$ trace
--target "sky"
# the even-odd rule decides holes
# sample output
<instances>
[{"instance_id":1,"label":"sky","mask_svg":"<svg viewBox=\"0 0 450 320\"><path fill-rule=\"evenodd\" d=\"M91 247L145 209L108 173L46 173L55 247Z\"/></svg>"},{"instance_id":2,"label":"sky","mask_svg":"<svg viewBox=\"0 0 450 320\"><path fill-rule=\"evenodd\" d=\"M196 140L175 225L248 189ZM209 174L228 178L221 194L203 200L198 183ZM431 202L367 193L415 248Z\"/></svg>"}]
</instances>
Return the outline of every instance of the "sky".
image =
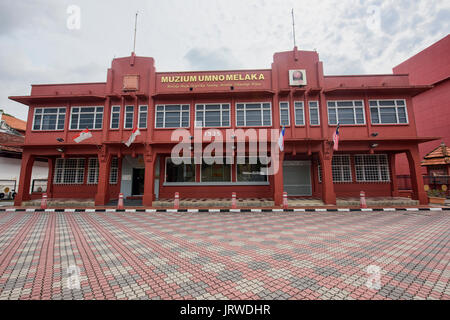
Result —
<instances>
[{"instance_id":1,"label":"sky","mask_svg":"<svg viewBox=\"0 0 450 320\"><path fill-rule=\"evenodd\" d=\"M104 0L90 1L86 0L0 0L0 109L26 121L28 107L7 98L13 95L29 95L32 83L106 82L106 72L114 57L129 56L133 48L133 39L135 15L138 11L136 50L137 56L149 56L155 58L156 71L180 71L270 68L274 52L293 50L291 7L295 14L296 44L300 50L316 50L324 64L324 74L368 74L391 73L393 67L447 35L450 30L450 0L322 0L318 1L286 0L137 0L130 1Z\"/></svg>"}]
</instances>

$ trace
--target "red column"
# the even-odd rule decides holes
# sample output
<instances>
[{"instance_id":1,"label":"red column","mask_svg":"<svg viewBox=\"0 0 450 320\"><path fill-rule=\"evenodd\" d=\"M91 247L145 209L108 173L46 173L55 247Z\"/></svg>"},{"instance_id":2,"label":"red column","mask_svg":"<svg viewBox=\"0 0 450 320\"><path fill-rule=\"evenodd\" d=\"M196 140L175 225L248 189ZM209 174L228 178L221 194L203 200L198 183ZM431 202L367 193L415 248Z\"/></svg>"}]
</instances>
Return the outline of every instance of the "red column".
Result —
<instances>
[{"instance_id":1,"label":"red column","mask_svg":"<svg viewBox=\"0 0 450 320\"><path fill-rule=\"evenodd\" d=\"M325 204L336 204L336 196L334 188L333 180L332 175L332 153L328 150L330 146L325 146L325 151L319 152L319 157L321 165L322 173L322 198Z\"/></svg>"},{"instance_id":2,"label":"red column","mask_svg":"<svg viewBox=\"0 0 450 320\"><path fill-rule=\"evenodd\" d=\"M420 204L428 204L428 198L426 193L424 190L423 178L421 173L420 160L420 156L417 145L409 148L406 153L408 160L410 171L411 180L413 192L413 199L418 200Z\"/></svg>"},{"instance_id":3,"label":"red column","mask_svg":"<svg viewBox=\"0 0 450 320\"><path fill-rule=\"evenodd\" d=\"M396 170L395 166L396 156L393 152L392 154L389 154L389 161L391 180L391 196L393 197L397 197L399 196L398 187L398 183L397 179Z\"/></svg>"},{"instance_id":4,"label":"red column","mask_svg":"<svg viewBox=\"0 0 450 320\"><path fill-rule=\"evenodd\" d=\"M107 204L109 200L110 196L109 191L109 183L110 167L111 163L112 155L108 153L104 155L99 155L99 175L98 179L97 192L95 196L95 206L102 206Z\"/></svg>"},{"instance_id":5,"label":"red column","mask_svg":"<svg viewBox=\"0 0 450 320\"><path fill-rule=\"evenodd\" d=\"M280 152L279 159L279 170L274 174L273 181L273 195L274 201L276 206L281 205L282 205L283 201L283 193L284 189L283 176L283 170L284 152Z\"/></svg>"},{"instance_id":6,"label":"red column","mask_svg":"<svg viewBox=\"0 0 450 320\"><path fill-rule=\"evenodd\" d=\"M21 206L23 201L30 200L30 185L32 173L32 170L34 162L34 156L24 150L22 154L22 158L20 176L18 190L14 202L14 206Z\"/></svg>"},{"instance_id":7,"label":"red column","mask_svg":"<svg viewBox=\"0 0 450 320\"><path fill-rule=\"evenodd\" d=\"M143 206L147 207L151 207L154 197L154 169L156 158L156 153L153 153L149 152L144 156L145 166L145 172L144 189L143 202Z\"/></svg>"},{"instance_id":8,"label":"red column","mask_svg":"<svg viewBox=\"0 0 450 320\"><path fill-rule=\"evenodd\" d=\"M49 199L53 197L53 182L54 178L55 162L56 162L55 158L51 157L52 158L48 158L48 175L47 188L47 192L46 190Z\"/></svg>"}]
</instances>

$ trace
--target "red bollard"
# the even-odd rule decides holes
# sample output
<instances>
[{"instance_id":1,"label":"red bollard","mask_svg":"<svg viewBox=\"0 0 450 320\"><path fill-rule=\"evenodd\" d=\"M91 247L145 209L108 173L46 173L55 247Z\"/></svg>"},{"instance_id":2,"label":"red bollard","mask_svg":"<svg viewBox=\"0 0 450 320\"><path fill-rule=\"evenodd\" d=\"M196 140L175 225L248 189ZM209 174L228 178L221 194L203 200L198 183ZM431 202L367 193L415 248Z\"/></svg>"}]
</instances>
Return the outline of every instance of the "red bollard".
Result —
<instances>
[{"instance_id":1,"label":"red bollard","mask_svg":"<svg viewBox=\"0 0 450 320\"><path fill-rule=\"evenodd\" d=\"M124 209L124 198L123 193L119 193L119 197L118 202L117 209Z\"/></svg>"},{"instance_id":2,"label":"red bollard","mask_svg":"<svg viewBox=\"0 0 450 320\"><path fill-rule=\"evenodd\" d=\"M41 203L41 209L47 209L47 193L43 193Z\"/></svg>"},{"instance_id":3,"label":"red bollard","mask_svg":"<svg viewBox=\"0 0 450 320\"><path fill-rule=\"evenodd\" d=\"M174 209L179 209L179 193L177 192L175 192L174 207Z\"/></svg>"},{"instance_id":4,"label":"red bollard","mask_svg":"<svg viewBox=\"0 0 450 320\"><path fill-rule=\"evenodd\" d=\"M362 191L360 193L360 208L367 208L367 206L365 197L365 193L366 192Z\"/></svg>"},{"instance_id":5,"label":"red bollard","mask_svg":"<svg viewBox=\"0 0 450 320\"><path fill-rule=\"evenodd\" d=\"M236 209L237 207L236 193L234 191L232 194L232 203L231 205L232 209Z\"/></svg>"},{"instance_id":6,"label":"red bollard","mask_svg":"<svg viewBox=\"0 0 450 320\"><path fill-rule=\"evenodd\" d=\"M287 192L283 192L283 209L288 209L288 203Z\"/></svg>"}]
</instances>

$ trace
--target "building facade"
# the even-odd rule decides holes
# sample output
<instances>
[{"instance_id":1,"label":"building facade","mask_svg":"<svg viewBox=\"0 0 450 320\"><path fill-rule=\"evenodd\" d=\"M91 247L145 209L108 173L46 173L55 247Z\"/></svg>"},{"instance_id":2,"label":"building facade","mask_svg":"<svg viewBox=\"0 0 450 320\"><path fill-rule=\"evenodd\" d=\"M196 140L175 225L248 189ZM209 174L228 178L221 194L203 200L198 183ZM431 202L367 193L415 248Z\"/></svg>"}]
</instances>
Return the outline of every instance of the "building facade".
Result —
<instances>
[{"instance_id":1,"label":"building facade","mask_svg":"<svg viewBox=\"0 0 450 320\"><path fill-rule=\"evenodd\" d=\"M392 69L395 74L409 74L410 84L417 85L432 85L431 89L417 95L413 97L414 112L416 116L416 124L418 135L439 137L441 139L421 144L419 150L421 159L438 147L443 142L446 146L450 145L450 35L447 36ZM399 155L397 158L397 170L398 174L409 174L409 166L405 155ZM427 175L427 166L422 166L422 173Z\"/></svg>"},{"instance_id":2,"label":"building facade","mask_svg":"<svg viewBox=\"0 0 450 320\"><path fill-rule=\"evenodd\" d=\"M23 153L20 190L14 204L19 205L30 198L28 191L32 164L36 156L49 159L48 192L49 198L95 198L96 205L105 205L121 192L127 197L142 198L144 206L151 206L155 199L173 198L175 191L183 198L230 198L233 191L240 198L272 198L280 206L284 190L289 196L321 198L326 204L336 204L336 197L357 197L362 189L370 197L398 195L395 167L395 154L406 152L414 189L413 197L423 204L427 202L420 170L419 144L433 139L417 135L412 97L431 88L426 85L411 85L407 75L326 76L317 52L299 50L294 47L294 51L275 53L271 69L251 70L184 72L156 72L153 58L134 56L113 59L105 83L33 85L30 96L15 96L9 98L29 106L28 122ZM224 156L224 161L177 164L170 154L179 141L173 137L175 129L183 129L194 142L199 130L202 137L231 145L233 152ZM278 131L284 126L284 149L277 157L280 169L272 174L264 174L267 163L261 158L252 159L252 148L271 150L259 133L271 128ZM239 156L238 133L250 134L258 132L257 146L251 144L251 138L244 138L244 155ZM194 157L195 150L205 151L210 144L203 142L190 144L188 157ZM77 144L73 138L88 127L91 137ZM339 139L337 151L333 146L333 135L339 123ZM129 147L125 143L137 128L140 133Z\"/></svg>"}]
</instances>

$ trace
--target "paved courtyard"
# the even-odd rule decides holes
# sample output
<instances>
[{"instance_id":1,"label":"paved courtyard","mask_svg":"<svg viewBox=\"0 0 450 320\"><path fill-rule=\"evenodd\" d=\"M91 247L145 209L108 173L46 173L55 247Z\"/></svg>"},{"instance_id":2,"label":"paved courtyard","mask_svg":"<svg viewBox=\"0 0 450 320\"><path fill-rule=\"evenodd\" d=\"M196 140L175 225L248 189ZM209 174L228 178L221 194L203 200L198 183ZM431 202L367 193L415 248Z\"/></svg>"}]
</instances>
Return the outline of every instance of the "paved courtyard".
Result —
<instances>
[{"instance_id":1,"label":"paved courtyard","mask_svg":"<svg viewBox=\"0 0 450 320\"><path fill-rule=\"evenodd\" d=\"M120 213L0 212L0 299L450 299L450 212L397 211L393 212L283 212L237 213ZM369 278L372 282L370 288L366 285Z\"/></svg>"}]
</instances>

